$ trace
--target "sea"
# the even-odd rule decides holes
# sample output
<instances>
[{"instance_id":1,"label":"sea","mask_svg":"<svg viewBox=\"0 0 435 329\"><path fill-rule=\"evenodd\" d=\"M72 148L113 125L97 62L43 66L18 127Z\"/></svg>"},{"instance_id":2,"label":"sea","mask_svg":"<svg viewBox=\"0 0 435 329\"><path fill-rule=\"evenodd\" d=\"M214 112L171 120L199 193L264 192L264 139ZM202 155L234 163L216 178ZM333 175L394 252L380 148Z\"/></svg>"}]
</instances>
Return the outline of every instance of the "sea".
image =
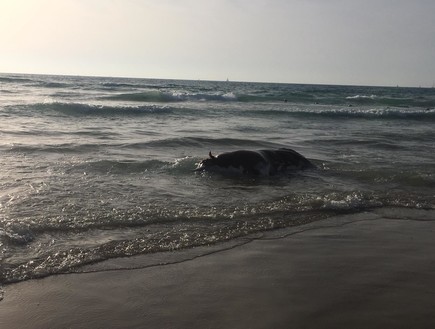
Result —
<instances>
[{"instance_id":1,"label":"sea","mask_svg":"<svg viewBox=\"0 0 435 329\"><path fill-rule=\"evenodd\" d=\"M263 232L324 220L333 216L344 216L380 211L387 217L420 220L435 219L435 88L417 88L294 84L212 81L8 74L0 74L0 285L64 273L78 272L82 267L113 259L152 253L158 259L159 254L215 245ZM284 148L294 149L315 164L316 168L271 176L227 175L223 173L195 172L196 165L211 152L216 155L228 151Z\"/></svg>"}]
</instances>

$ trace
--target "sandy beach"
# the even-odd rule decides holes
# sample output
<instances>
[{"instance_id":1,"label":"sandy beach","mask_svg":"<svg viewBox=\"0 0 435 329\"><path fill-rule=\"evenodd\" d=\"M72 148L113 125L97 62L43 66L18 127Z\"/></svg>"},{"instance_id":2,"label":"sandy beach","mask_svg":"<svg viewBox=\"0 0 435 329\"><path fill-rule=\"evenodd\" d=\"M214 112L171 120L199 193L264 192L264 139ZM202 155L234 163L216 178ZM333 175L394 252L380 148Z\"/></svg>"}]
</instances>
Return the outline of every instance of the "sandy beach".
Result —
<instances>
[{"instance_id":1,"label":"sandy beach","mask_svg":"<svg viewBox=\"0 0 435 329\"><path fill-rule=\"evenodd\" d=\"M435 324L435 266L434 211L420 210L420 218L408 219L405 212L399 209L397 218L386 218L381 211L336 217L307 225L280 230L209 248L197 248L180 253L169 253L114 260L86 268L94 273L61 275L4 286L4 299L0 303L0 328L63 328L433 328ZM157 265L164 261L168 265Z\"/></svg>"}]
</instances>

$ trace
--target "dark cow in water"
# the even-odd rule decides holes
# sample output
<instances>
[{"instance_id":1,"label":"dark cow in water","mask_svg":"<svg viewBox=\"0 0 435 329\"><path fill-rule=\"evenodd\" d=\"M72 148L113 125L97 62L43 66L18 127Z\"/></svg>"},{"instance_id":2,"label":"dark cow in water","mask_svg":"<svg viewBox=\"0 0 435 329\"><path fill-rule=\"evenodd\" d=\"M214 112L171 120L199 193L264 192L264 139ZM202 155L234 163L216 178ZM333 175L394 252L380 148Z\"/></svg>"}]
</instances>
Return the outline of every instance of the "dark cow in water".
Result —
<instances>
[{"instance_id":1,"label":"dark cow in water","mask_svg":"<svg viewBox=\"0 0 435 329\"><path fill-rule=\"evenodd\" d=\"M198 165L196 171L210 171L225 172L237 174L256 175L273 175L290 170L298 170L314 168L314 165L307 159L296 151L285 148L280 148L275 150L261 150L257 151L241 150L231 152L223 153L217 156L212 155L209 151L209 158L202 160Z\"/></svg>"}]
</instances>

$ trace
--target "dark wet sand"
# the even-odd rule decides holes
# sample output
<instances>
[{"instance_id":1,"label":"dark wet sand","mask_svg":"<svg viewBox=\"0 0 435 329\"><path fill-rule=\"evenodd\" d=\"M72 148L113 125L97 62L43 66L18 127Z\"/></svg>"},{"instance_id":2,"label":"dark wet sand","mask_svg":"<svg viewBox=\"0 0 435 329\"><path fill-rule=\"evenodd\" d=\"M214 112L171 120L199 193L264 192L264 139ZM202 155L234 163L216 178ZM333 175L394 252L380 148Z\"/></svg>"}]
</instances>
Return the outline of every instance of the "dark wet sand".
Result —
<instances>
[{"instance_id":1,"label":"dark wet sand","mask_svg":"<svg viewBox=\"0 0 435 329\"><path fill-rule=\"evenodd\" d=\"M175 264L141 269L55 276L6 286L4 299L0 304L0 328L45 328L284 328L435 328L435 219L431 220L431 215L423 215L422 220L388 219L379 214L335 218L299 227L276 231L238 247ZM140 257L129 262L140 262Z\"/></svg>"}]
</instances>

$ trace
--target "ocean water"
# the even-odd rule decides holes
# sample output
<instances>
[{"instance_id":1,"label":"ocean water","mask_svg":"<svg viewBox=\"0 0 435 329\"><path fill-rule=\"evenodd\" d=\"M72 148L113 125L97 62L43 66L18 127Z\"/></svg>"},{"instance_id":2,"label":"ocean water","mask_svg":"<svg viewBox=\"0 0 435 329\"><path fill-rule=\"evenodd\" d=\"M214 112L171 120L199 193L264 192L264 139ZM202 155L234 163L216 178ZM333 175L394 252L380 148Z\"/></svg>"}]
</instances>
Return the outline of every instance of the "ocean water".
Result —
<instances>
[{"instance_id":1,"label":"ocean water","mask_svg":"<svg viewBox=\"0 0 435 329\"><path fill-rule=\"evenodd\" d=\"M75 271L85 265L113 258L209 245L242 237L252 233L323 220L331 216L361 213L382 209L387 216L428 219L435 213L435 89L251 83L0 74L0 283L8 283L60 273ZM194 172L197 163L208 155L241 149L255 150L281 147L292 148L311 160L318 168L268 177L241 176Z\"/></svg>"}]
</instances>

